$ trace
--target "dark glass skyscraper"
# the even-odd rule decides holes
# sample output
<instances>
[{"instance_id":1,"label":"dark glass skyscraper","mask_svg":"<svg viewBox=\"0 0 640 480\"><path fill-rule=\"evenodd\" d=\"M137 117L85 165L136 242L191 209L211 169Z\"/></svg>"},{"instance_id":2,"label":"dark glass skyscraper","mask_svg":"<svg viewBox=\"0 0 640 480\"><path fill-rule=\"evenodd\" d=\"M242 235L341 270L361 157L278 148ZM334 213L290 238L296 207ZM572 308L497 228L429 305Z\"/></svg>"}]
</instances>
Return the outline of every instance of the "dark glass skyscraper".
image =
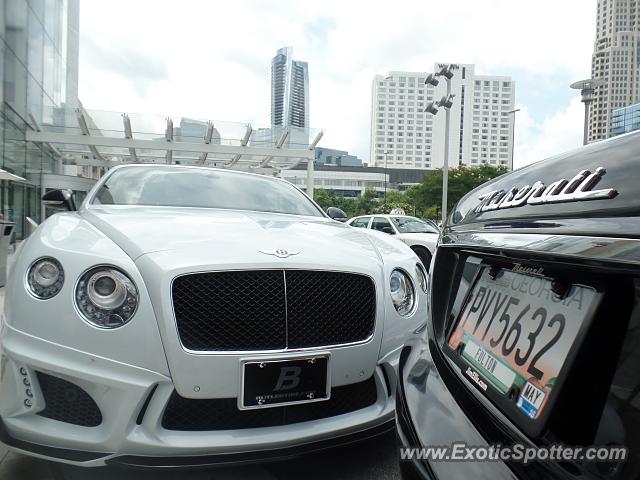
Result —
<instances>
[{"instance_id":1,"label":"dark glass skyscraper","mask_svg":"<svg viewBox=\"0 0 640 480\"><path fill-rule=\"evenodd\" d=\"M271 82L271 125L276 126L291 126L305 128L309 128L309 101L308 94L309 86L307 62L292 60L292 47L285 47L278 50L276 56L272 59Z\"/></svg>"}]
</instances>

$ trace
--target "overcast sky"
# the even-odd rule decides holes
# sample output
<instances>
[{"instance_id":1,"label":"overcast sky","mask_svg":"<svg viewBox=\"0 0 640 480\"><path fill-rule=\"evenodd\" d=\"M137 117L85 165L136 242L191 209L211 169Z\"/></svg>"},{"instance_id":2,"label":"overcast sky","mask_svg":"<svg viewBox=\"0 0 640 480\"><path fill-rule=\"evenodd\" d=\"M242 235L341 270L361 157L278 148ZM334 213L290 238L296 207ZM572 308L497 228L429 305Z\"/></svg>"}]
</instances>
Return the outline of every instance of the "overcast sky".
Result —
<instances>
[{"instance_id":1,"label":"overcast sky","mask_svg":"<svg viewBox=\"0 0 640 480\"><path fill-rule=\"evenodd\" d=\"M369 161L371 84L374 75L394 70L431 71L435 62L474 63L478 74L512 75L516 83L516 107L521 108L516 121L515 167L520 166L581 145L583 110L578 91L569 89L570 82L589 77L591 52L595 35L596 0L507 0L333 1L213 1L115 0L95 2L81 1L80 97L86 108L266 124L270 122L270 61L279 47L292 45L295 59L309 62L311 126L326 130L321 146L347 150Z\"/></svg>"}]
</instances>

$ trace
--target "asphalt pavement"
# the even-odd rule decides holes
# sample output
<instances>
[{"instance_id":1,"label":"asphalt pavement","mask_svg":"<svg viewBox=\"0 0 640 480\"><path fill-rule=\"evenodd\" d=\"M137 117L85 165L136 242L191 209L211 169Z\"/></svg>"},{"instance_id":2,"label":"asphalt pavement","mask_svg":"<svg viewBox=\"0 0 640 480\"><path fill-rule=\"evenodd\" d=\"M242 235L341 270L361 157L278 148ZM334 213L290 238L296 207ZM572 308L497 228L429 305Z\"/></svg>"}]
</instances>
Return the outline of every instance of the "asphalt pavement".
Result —
<instances>
[{"instance_id":1,"label":"asphalt pavement","mask_svg":"<svg viewBox=\"0 0 640 480\"><path fill-rule=\"evenodd\" d=\"M394 432L359 443L286 461L242 467L217 468L204 470L132 470L113 467L81 468L42 460L10 452L0 446L0 480L113 480L205 480L297 480L301 478L308 480L353 480L394 480L400 478Z\"/></svg>"}]
</instances>

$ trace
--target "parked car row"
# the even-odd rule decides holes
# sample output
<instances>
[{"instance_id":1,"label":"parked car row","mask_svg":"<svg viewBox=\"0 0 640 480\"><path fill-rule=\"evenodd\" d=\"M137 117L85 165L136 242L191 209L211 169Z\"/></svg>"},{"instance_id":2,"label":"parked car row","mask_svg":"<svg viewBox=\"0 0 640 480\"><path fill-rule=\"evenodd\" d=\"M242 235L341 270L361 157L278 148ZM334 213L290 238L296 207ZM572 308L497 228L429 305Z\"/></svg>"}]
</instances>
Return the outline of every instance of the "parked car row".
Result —
<instances>
[{"instance_id":1,"label":"parked car row","mask_svg":"<svg viewBox=\"0 0 640 480\"><path fill-rule=\"evenodd\" d=\"M114 168L94 187L78 210L65 192L49 192L44 199L70 211L53 215L21 245L9 278L1 333L0 440L14 450L81 466L112 464L139 467L207 465L283 458L369 437L396 428L401 448L461 445L488 448L574 446L625 447L628 458L598 462L578 458L520 462L501 457L496 460L439 461L416 456L401 462L403 477L432 479L593 478L631 479L640 477L640 446L635 433L640 430L640 253L638 219L640 134L629 134L541 162L499 177L467 194L454 208L442 231L428 222L406 215L367 215L348 219L336 208L325 213L298 189L282 180L250 174L187 166L133 165Z\"/></svg>"}]
</instances>

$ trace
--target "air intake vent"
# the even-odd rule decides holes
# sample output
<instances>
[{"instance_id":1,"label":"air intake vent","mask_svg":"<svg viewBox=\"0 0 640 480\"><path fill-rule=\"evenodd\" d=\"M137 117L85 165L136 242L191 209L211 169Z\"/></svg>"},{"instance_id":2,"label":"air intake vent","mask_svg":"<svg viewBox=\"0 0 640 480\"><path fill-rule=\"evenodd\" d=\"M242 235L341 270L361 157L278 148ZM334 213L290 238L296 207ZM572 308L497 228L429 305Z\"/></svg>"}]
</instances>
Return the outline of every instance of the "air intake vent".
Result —
<instances>
[{"instance_id":1,"label":"air intake vent","mask_svg":"<svg viewBox=\"0 0 640 480\"><path fill-rule=\"evenodd\" d=\"M354 384L333 388L329 400L315 403L250 410L238 410L236 398L214 399L190 399L182 397L174 391L167 405L162 421L162 427L169 430L198 431L229 430L287 425L340 415L362 409L374 404L378 398L374 376L368 380Z\"/></svg>"},{"instance_id":2,"label":"air intake vent","mask_svg":"<svg viewBox=\"0 0 640 480\"><path fill-rule=\"evenodd\" d=\"M94 427L102 424L102 416L100 410L94 400L90 397L88 393L76 385L63 379L40 372L36 372L37 376L46 404L45 409L38 413L44 417L76 425L88 427Z\"/></svg>"}]
</instances>

